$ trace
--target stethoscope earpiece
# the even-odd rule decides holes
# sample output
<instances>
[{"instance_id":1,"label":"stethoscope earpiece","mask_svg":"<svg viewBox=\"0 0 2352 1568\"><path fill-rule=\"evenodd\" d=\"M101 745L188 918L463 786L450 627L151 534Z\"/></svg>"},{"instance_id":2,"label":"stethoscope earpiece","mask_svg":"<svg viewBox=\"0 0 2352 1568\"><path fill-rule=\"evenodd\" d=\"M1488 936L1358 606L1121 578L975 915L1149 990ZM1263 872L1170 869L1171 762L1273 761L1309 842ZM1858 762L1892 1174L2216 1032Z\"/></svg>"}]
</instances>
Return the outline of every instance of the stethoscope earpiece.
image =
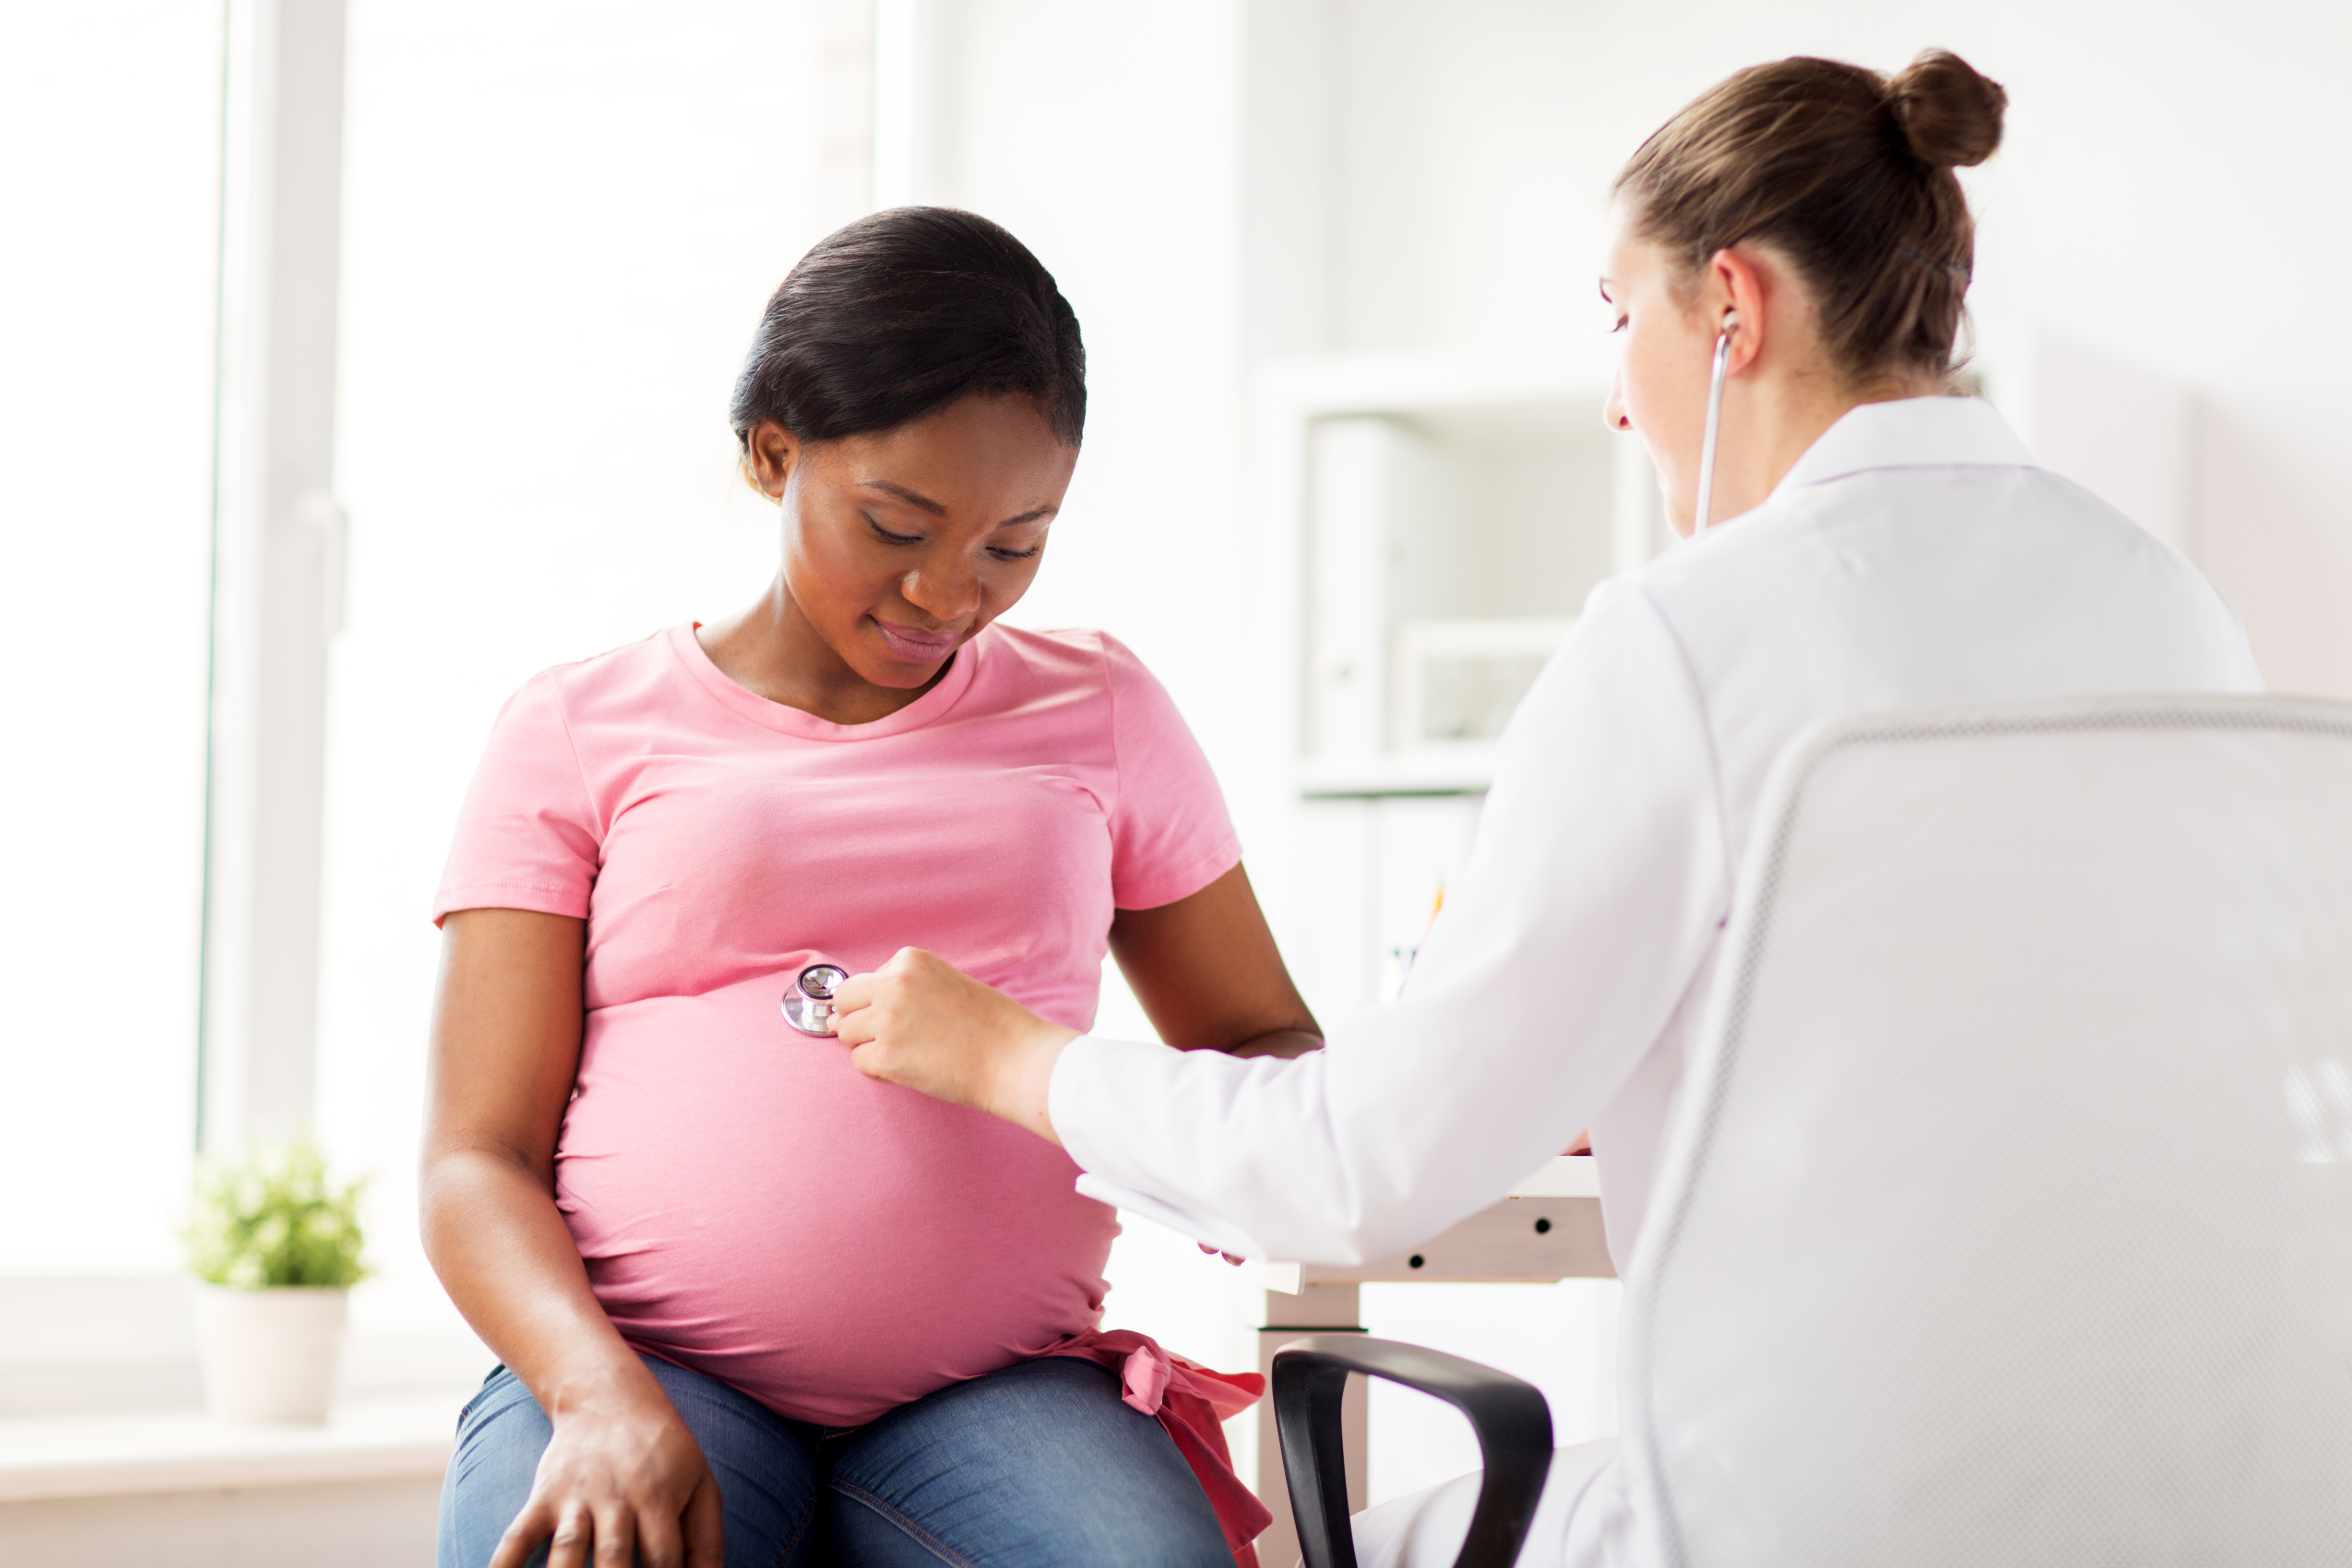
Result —
<instances>
[{"instance_id":1,"label":"stethoscope earpiece","mask_svg":"<svg viewBox=\"0 0 2352 1568\"><path fill-rule=\"evenodd\" d=\"M833 963L818 963L803 968L782 999L782 1016L796 1030L811 1036L829 1037L835 1036L835 994L839 985L848 977L846 971Z\"/></svg>"}]
</instances>

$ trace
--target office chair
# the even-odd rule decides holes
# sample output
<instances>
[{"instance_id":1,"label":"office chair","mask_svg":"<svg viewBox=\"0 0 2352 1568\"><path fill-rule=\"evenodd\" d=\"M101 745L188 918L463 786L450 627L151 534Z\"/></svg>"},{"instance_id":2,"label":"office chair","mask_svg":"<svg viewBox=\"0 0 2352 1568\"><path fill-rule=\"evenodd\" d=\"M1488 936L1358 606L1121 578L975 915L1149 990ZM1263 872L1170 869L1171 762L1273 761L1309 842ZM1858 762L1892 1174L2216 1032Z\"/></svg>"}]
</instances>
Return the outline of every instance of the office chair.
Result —
<instances>
[{"instance_id":1,"label":"office chair","mask_svg":"<svg viewBox=\"0 0 2352 1568\"><path fill-rule=\"evenodd\" d=\"M1828 723L1790 746L1765 795L1727 942L1716 1014L1693 1054L1656 1199L1627 1280L1619 1447L1635 1561L1665 1568L2240 1563L2274 1568L2352 1562L2352 708L2317 701L2191 697L2104 699L1884 711ZM1343 1521L1334 1523L1317 1397L1344 1348L1381 1376L1386 1348L1363 1341L1275 1362L1284 1450L1310 1568L1353 1562ZM1497 1447L1462 1568L1513 1562L1549 1438L1522 1416L1492 1426Z\"/></svg>"}]
</instances>

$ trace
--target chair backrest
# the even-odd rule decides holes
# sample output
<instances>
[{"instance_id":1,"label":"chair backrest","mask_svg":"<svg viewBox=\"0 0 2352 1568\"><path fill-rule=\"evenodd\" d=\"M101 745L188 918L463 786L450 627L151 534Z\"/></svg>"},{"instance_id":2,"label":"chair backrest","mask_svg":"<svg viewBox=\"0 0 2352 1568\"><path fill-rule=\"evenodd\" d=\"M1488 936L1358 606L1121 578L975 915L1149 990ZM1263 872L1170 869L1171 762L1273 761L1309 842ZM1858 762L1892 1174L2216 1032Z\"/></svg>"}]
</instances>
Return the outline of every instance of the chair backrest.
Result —
<instances>
[{"instance_id":1,"label":"chair backrest","mask_svg":"<svg viewBox=\"0 0 2352 1568\"><path fill-rule=\"evenodd\" d=\"M1645 1558L1694 1568L2352 1563L2352 707L2287 700L2177 698L1908 710L1833 722L1791 746L1766 795L1725 956L1718 1013L1691 1063L1657 1206L1629 1273L1623 1445Z\"/></svg>"}]
</instances>

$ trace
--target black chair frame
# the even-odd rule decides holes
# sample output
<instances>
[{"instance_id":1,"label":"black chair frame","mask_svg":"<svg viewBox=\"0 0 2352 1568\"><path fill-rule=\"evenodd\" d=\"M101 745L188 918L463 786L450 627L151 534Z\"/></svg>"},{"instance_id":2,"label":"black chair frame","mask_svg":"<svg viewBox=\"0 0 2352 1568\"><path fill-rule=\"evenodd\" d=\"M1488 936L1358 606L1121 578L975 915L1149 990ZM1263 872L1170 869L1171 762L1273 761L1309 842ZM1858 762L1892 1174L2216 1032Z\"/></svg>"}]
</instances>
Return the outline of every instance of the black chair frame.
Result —
<instances>
[{"instance_id":1,"label":"black chair frame","mask_svg":"<svg viewBox=\"0 0 2352 1568\"><path fill-rule=\"evenodd\" d=\"M1282 1457L1305 1568L1358 1568L1349 1515L1341 1429L1341 1401L1350 1372L1381 1378L1436 1396L1464 1412L1477 1436L1485 1470L1469 1531L1454 1568L1510 1568L1522 1547L1547 1479L1554 1447L1547 1402L1535 1386L1479 1363L1418 1346L1345 1333L1307 1336L1276 1352L1271 1380Z\"/></svg>"}]
</instances>

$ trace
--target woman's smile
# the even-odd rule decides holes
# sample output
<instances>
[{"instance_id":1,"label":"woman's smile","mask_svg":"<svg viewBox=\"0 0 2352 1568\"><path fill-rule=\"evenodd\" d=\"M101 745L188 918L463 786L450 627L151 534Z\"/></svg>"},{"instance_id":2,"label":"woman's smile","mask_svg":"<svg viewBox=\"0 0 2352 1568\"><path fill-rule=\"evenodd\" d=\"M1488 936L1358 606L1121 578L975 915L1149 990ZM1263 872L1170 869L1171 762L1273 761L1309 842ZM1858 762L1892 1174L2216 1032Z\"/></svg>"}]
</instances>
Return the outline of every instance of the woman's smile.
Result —
<instances>
[{"instance_id":1,"label":"woman's smile","mask_svg":"<svg viewBox=\"0 0 2352 1568\"><path fill-rule=\"evenodd\" d=\"M897 624L870 614L867 617L893 655L906 662L923 665L934 665L950 657L963 639L964 633L950 630L927 631L914 626Z\"/></svg>"}]
</instances>

